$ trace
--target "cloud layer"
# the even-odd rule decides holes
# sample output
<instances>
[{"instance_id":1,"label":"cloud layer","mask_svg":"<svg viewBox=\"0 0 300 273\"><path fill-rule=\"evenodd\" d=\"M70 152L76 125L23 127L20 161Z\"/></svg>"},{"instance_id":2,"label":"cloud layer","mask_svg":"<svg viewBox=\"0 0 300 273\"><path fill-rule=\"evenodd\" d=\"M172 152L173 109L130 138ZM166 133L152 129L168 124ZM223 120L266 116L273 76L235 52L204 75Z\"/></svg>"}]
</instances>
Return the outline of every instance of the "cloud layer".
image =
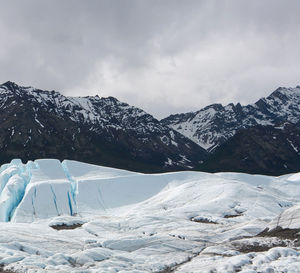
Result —
<instances>
[{"instance_id":1,"label":"cloud layer","mask_svg":"<svg viewBox=\"0 0 300 273\"><path fill-rule=\"evenodd\" d=\"M252 103L262 96L266 96L279 86L294 86L300 84L300 18L299 14L300 2L296 0L282 1L278 0L230 1L148 0L113 0L89 0L15 1L2 1L0 23L0 82L11 80L24 85L29 85L45 89L54 89L68 95L85 95L114 96L133 105L139 106L160 119L171 113L196 110L209 104L218 102L225 103L233 102Z\"/></svg>"}]
</instances>

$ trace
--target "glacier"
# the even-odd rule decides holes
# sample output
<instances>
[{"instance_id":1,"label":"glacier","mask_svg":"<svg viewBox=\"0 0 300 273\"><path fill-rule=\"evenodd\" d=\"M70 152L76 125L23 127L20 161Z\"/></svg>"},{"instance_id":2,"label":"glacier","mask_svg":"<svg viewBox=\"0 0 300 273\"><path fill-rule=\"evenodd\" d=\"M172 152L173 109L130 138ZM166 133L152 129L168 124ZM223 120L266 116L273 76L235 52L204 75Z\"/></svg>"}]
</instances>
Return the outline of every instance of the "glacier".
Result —
<instances>
[{"instance_id":1,"label":"glacier","mask_svg":"<svg viewBox=\"0 0 300 273\"><path fill-rule=\"evenodd\" d=\"M273 237L259 235L267 229L273 230L279 227L300 229L299 210L300 190L300 173L292 174L276 177L238 173L207 173L190 171L156 174L144 174L68 160L61 161L54 159L40 159L25 163L15 160L0 167L0 267L17 272L134 272L138 273L155 272L297 272L300 265L300 249L291 238Z\"/></svg>"}]
</instances>

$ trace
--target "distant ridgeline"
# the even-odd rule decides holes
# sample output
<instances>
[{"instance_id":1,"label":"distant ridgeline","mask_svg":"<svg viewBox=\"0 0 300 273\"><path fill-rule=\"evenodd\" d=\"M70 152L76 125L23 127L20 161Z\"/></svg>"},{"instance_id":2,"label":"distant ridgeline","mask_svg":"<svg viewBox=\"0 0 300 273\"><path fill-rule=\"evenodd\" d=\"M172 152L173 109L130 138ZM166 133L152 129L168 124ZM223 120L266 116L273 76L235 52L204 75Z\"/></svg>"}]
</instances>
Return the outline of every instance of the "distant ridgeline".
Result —
<instances>
[{"instance_id":1,"label":"distant ridgeline","mask_svg":"<svg viewBox=\"0 0 300 273\"><path fill-rule=\"evenodd\" d=\"M25 162L39 158L73 159L89 163L145 172L153 172L192 169L196 167L199 161L203 161L207 156L206 150L176 131L163 124L142 110L119 101L113 97L101 98L97 96L91 97L66 97L55 91L45 91L28 87L21 87L10 81L0 85L0 119L1 123L0 130L0 164L9 162L14 158L20 158Z\"/></svg>"},{"instance_id":2,"label":"distant ridgeline","mask_svg":"<svg viewBox=\"0 0 300 273\"><path fill-rule=\"evenodd\" d=\"M300 131L298 127L300 120L300 87L292 88L279 88L269 96L249 105L231 104L225 106L214 104L195 112L172 115L160 121L142 110L119 101L114 97L102 98L97 96L77 97L67 97L57 92L19 86L11 81L0 85L0 164L9 162L14 158L20 158L25 162L39 158L55 158L60 160L69 159L141 172L153 172L187 170L216 171L235 171L276 175L300 171Z\"/></svg>"}]
</instances>

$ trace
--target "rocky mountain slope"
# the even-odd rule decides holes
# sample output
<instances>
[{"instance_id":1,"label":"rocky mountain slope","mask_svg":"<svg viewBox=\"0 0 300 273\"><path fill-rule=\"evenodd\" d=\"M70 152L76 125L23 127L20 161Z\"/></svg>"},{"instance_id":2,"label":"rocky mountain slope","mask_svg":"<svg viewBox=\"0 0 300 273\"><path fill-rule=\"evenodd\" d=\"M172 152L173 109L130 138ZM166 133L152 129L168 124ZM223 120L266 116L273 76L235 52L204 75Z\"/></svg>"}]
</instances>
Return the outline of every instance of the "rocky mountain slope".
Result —
<instances>
[{"instance_id":1,"label":"rocky mountain slope","mask_svg":"<svg viewBox=\"0 0 300 273\"><path fill-rule=\"evenodd\" d=\"M243 129L238 132L226 142L216 149L214 153L209 156L200 169L202 170L216 172L221 171L242 172L273 175L279 175L287 173L296 172L300 170L300 128L293 124L287 122L279 126L266 126L258 125L247 129Z\"/></svg>"},{"instance_id":2,"label":"rocky mountain slope","mask_svg":"<svg viewBox=\"0 0 300 273\"><path fill-rule=\"evenodd\" d=\"M173 115L160 122L142 110L119 101L115 98L85 97L67 97L55 91L45 91L28 87L22 87L10 81L0 85L0 164L9 162L14 158L20 158L25 161L43 158L71 159L91 163L137 171L151 172L193 169L212 172L221 171L233 171L274 175L279 175L300 170L300 137L300 87L292 88L279 88L266 98L262 98L254 104L245 106L231 104L224 106L217 104L211 105L195 113Z\"/></svg>"},{"instance_id":3,"label":"rocky mountain slope","mask_svg":"<svg viewBox=\"0 0 300 273\"><path fill-rule=\"evenodd\" d=\"M66 97L55 91L45 91L28 87L22 87L10 81L0 85L0 164L8 162L13 158L20 158L24 161L41 158L73 159L98 164L139 171L181 170L194 168L202 160L206 158L206 151L176 131L164 125L150 115L140 109L119 101L112 97L104 98L96 97Z\"/></svg>"},{"instance_id":4,"label":"rocky mountain slope","mask_svg":"<svg viewBox=\"0 0 300 273\"><path fill-rule=\"evenodd\" d=\"M214 104L206 107L196 112L172 115L162 120L163 124L168 126L181 133L208 151L211 152L235 134L240 129L252 127L258 125L270 125L274 126L286 121L296 124L300 123L300 85L295 88L286 88L280 87L267 97L259 100L255 103L244 106L240 104L230 104L226 106L219 104Z\"/></svg>"}]
</instances>

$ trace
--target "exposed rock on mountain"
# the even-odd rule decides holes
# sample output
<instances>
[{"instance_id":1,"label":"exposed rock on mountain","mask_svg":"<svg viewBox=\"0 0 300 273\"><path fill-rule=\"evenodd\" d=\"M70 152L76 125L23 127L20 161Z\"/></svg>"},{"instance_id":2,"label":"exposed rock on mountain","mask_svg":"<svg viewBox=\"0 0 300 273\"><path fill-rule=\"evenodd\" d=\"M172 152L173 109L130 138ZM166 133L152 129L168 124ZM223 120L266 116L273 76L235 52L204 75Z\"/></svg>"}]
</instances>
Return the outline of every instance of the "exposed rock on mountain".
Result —
<instances>
[{"instance_id":1,"label":"exposed rock on mountain","mask_svg":"<svg viewBox=\"0 0 300 273\"><path fill-rule=\"evenodd\" d=\"M213 172L220 171L234 171L277 175L300 170L300 128L300 87L292 88L279 88L266 98L262 98L254 104L245 106L230 104L224 107L220 104L214 104L194 113L173 115L160 122L152 116L140 109L119 101L114 97L102 98L97 96L77 97L67 97L55 91L45 91L28 87L22 87L10 81L0 85L0 164L8 162L14 158L20 158L24 161L42 158L70 159L137 171L150 172L195 169Z\"/></svg>"},{"instance_id":2,"label":"exposed rock on mountain","mask_svg":"<svg viewBox=\"0 0 300 273\"><path fill-rule=\"evenodd\" d=\"M252 127L258 125L275 125L287 121L296 124L300 123L300 85L295 88L285 88L281 87L276 90L268 97L260 99L256 103L243 106L239 103L235 105L231 104L224 106L220 104L214 104L206 107L196 112L172 115L162 120L162 123L176 130L192 140L196 143L211 153L215 148L219 146L236 133L240 129Z\"/></svg>"},{"instance_id":3,"label":"exposed rock on mountain","mask_svg":"<svg viewBox=\"0 0 300 273\"><path fill-rule=\"evenodd\" d=\"M104 98L96 97L66 97L55 91L45 91L28 87L21 87L11 81L0 85L0 164L8 162L15 157L20 158L24 161L41 158L71 159L132 170L150 172L155 171L192 169L202 160L206 158L206 151L182 135L166 126L142 110L119 101L112 97Z\"/></svg>"},{"instance_id":4,"label":"exposed rock on mountain","mask_svg":"<svg viewBox=\"0 0 300 273\"><path fill-rule=\"evenodd\" d=\"M253 173L260 174L279 175L299 171L300 167L300 128L291 123L285 123L279 126L264 126L260 125L250 128L241 130L238 132L226 142L216 149L214 153L210 155L207 161L202 165L201 170L212 171L231 171Z\"/></svg>"}]
</instances>

